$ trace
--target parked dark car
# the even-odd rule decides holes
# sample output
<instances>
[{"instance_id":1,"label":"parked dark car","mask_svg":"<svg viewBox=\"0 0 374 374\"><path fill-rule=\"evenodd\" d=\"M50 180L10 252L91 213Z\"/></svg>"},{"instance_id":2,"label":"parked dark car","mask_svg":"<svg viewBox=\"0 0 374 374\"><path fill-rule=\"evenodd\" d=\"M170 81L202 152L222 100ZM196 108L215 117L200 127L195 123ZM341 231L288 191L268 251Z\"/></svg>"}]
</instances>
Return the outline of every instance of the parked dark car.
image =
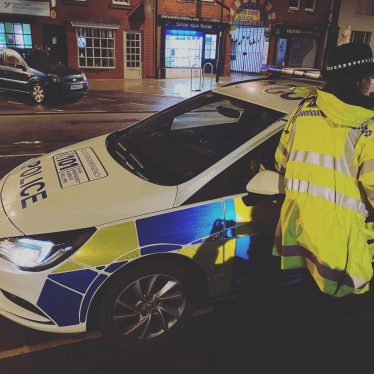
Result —
<instances>
[{"instance_id":1,"label":"parked dark car","mask_svg":"<svg viewBox=\"0 0 374 374\"><path fill-rule=\"evenodd\" d=\"M56 57L46 52L39 50L8 48L0 49L0 88L3 89L22 92L29 93L35 102L39 104L52 97L72 97L79 99L87 92L88 84L85 74L78 70L69 67L60 62Z\"/></svg>"}]
</instances>

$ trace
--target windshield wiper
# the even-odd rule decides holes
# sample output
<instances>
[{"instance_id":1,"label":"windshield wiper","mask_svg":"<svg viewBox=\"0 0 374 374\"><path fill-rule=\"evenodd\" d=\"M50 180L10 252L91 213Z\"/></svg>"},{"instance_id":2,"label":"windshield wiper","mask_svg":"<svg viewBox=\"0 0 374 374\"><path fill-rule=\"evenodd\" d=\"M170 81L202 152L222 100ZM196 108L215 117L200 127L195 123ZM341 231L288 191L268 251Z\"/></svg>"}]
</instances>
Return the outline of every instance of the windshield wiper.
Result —
<instances>
[{"instance_id":1,"label":"windshield wiper","mask_svg":"<svg viewBox=\"0 0 374 374\"><path fill-rule=\"evenodd\" d=\"M129 155L130 155L133 160L143 169L144 167L144 165L138 160L134 154L133 154L118 141L117 144Z\"/></svg>"},{"instance_id":2,"label":"windshield wiper","mask_svg":"<svg viewBox=\"0 0 374 374\"><path fill-rule=\"evenodd\" d=\"M128 158L126 158L124 154L116 150L115 149L115 153L123 160L125 164L130 170L131 171L143 179L147 181L149 180L143 175L139 172L138 167L129 162ZM135 163L142 169L144 168L144 165L125 147L117 140L116 146L117 145L125 152L126 156L130 156Z\"/></svg>"}]
</instances>

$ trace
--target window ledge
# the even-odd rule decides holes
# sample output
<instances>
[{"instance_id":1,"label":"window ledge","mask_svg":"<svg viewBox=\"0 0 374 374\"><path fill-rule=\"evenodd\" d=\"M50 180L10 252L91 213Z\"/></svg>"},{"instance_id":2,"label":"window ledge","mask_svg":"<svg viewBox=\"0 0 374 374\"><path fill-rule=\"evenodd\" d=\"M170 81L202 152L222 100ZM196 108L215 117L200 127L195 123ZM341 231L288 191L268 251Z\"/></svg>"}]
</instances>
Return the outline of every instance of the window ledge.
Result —
<instances>
[{"instance_id":1,"label":"window ledge","mask_svg":"<svg viewBox=\"0 0 374 374\"><path fill-rule=\"evenodd\" d=\"M132 10L133 8L133 6L131 5L127 5L123 4L125 5L117 4L110 4L108 7L108 9L126 10Z\"/></svg>"},{"instance_id":2,"label":"window ledge","mask_svg":"<svg viewBox=\"0 0 374 374\"><path fill-rule=\"evenodd\" d=\"M97 69L104 70L102 69L109 70L117 69L114 67L92 67L82 66L78 66L79 69L95 69L99 70Z\"/></svg>"},{"instance_id":3,"label":"window ledge","mask_svg":"<svg viewBox=\"0 0 374 374\"><path fill-rule=\"evenodd\" d=\"M80 1L68 0L64 0L60 3L67 5L72 5L85 7L88 6L88 2L86 1Z\"/></svg>"}]
</instances>

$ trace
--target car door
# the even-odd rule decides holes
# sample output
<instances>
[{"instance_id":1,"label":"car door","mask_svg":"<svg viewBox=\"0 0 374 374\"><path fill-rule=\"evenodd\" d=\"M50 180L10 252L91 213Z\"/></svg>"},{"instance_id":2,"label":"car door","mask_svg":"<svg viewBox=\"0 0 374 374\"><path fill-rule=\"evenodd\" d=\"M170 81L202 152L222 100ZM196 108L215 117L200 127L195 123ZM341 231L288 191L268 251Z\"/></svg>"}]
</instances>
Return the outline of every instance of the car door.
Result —
<instances>
[{"instance_id":1,"label":"car door","mask_svg":"<svg viewBox=\"0 0 374 374\"><path fill-rule=\"evenodd\" d=\"M4 87L12 90L28 92L28 87L29 75L27 72L27 68L25 63L18 53L14 51L10 50L5 50L5 65L4 63L5 80Z\"/></svg>"},{"instance_id":2,"label":"car door","mask_svg":"<svg viewBox=\"0 0 374 374\"><path fill-rule=\"evenodd\" d=\"M223 201L225 214L224 234L224 270L223 285L225 293L248 287L257 287L261 284L270 284L284 275L280 270L280 261L278 257L272 256L272 246L282 204L284 198L266 199L249 197L246 191L246 184L261 170L275 170L274 165L275 150L279 142L281 131L279 131L264 142L241 157L214 178L186 202L188 203L202 200L207 197L211 198L221 196Z\"/></svg>"}]
</instances>

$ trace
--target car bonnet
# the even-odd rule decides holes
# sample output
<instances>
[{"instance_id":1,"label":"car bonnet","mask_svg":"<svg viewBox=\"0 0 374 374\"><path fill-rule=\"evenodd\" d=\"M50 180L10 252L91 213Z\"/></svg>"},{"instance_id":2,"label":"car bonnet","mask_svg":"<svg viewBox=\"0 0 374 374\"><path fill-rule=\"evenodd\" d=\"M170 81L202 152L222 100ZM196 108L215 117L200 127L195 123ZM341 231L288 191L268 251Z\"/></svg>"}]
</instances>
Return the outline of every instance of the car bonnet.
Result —
<instances>
[{"instance_id":1,"label":"car bonnet","mask_svg":"<svg viewBox=\"0 0 374 374\"><path fill-rule=\"evenodd\" d=\"M101 136L57 151L29 161L16 168L8 175L3 187L1 198L4 211L15 227L27 235L69 230L95 226L171 208L174 202L177 190L176 186L161 186L150 183L132 174L119 165L108 153L105 146L106 136Z\"/></svg>"}]
</instances>

